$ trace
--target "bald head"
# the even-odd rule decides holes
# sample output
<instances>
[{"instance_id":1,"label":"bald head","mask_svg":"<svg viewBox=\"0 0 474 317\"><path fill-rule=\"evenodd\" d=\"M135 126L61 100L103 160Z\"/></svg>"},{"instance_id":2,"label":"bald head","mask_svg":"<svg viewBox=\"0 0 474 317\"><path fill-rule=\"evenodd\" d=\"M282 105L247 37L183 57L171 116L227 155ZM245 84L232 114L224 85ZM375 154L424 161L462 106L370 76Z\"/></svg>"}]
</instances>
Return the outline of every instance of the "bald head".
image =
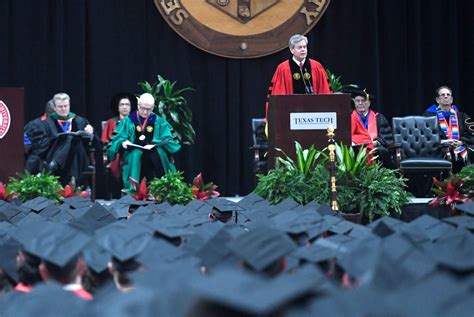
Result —
<instances>
[{"instance_id":1,"label":"bald head","mask_svg":"<svg viewBox=\"0 0 474 317\"><path fill-rule=\"evenodd\" d=\"M145 93L141 95L140 96L138 100L138 112L140 116L144 118L148 118L151 114L154 108L155 104L154 105L155 100L153 96L149 93Z\"/></svg>"}]
</instances>

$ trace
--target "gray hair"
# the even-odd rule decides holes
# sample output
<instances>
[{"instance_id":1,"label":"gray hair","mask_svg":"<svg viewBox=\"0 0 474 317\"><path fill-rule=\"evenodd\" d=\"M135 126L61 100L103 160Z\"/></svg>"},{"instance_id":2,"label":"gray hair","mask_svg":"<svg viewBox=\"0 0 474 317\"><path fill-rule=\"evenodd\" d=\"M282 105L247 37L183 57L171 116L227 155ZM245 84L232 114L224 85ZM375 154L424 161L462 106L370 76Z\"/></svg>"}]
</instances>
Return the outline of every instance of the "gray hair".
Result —
<instances>
[{"instance_id":1,"label":"gray hair","mask_svg":"<svg viewBox=\"0 0 474 317\"><path fill-rule=\"evenodd\" d=\"M54 112L55 112L54 109L55 104L54 103L53 99L50 99L46 104L45 109L45 113L49 115L50 114Z\"/></svg>"},{"instance_id":2,"label":"gray hair","mask_svg":"<svg viewBox=\"0 0 474 317\"><path fill-rule=\"evenodd\" d=\"M56 102L59 101L70 101L70 96L68 94L64 93L58 93L53 96L53 102L55 106L56 104Z\"/></svg>"},{"instance_id":3,"label":"gray hair","mask_svg":"<svg viewBox=\"0 0 474 317\"><path fill-rule=\"evenodd\" d=\"M296 35L291 36L288 43L289 48L292 49L294 48L295 44L301 41L305 41L306 44L308 44L308 38L305 36L298 34L294 34Z\"/></svg>"}]
</instances>

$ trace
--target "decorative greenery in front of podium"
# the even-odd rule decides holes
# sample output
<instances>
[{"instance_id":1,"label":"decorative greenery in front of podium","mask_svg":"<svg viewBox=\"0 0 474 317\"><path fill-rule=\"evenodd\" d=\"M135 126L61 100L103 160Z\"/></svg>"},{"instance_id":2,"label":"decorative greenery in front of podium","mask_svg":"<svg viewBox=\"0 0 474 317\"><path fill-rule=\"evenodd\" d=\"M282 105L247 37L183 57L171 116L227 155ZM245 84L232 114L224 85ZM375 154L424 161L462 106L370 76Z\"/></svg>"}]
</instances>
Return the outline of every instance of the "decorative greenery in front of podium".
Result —
<instances>
[{"instance_id":1,"label":"decorative greenery in front of podium","mask_svg":"<svg viewBox=\"0 0 474 317\"><path fill-rule=\"evenodd\" d=\"M37 197L44 197L59 202L61 198L60 192L63 188L59 181L59 177L45 173L31 174L25 171L23 174L20 174L16 177L11 177L8 184L7 189L12 198L16 198L24 202Z\"/></svg>"},{"instance_id":2,"label":"decorative greenery in front of podium","mask_svg":"<svg viewBox=\"0 0 474 317\"><path fill-rule=\"evenodd\" d=\"M178 90L174 90L175 82L165 79L161 76L157 75L158 82L151 84L147 81L138 83L138 85L144 92L152 94L155 99L155 112L168 121L173 128L180 143L183 144L190 145L194 143L195 135L195 131L191 123L192 121L192 112L188 106L186 98L182 95L186 92L194 91L194 89L189 87L183 88Z\"/></svg>"},{"instance_id":3,"label":"decorative greenery in front of podium","mask_svg":"<svg viewBox=\"0 0 474 317\"><path fill-rule=\"evenodd\" d=\"M337 167L337 203L342 213L363 213L371 222L375 215L390 215L391 210L401 214L401 206L407 203L409 195L405 190L405 179L397 174L397 170L390 170L371 160L369 153L364 147L356 155L352 147L347 147L343 145L336 145ZM276 159L276 168L269 171L267 175L259 175L259 181L254 192L276 205L288 197L303 205L313 201L330 204L330 196L329 173L326 167L328 159L324 151L318 151L313 147L303 150L299 143L295 142L296 146L296 162L284 153L282 157Z\"/></svg>"}]
</instances>

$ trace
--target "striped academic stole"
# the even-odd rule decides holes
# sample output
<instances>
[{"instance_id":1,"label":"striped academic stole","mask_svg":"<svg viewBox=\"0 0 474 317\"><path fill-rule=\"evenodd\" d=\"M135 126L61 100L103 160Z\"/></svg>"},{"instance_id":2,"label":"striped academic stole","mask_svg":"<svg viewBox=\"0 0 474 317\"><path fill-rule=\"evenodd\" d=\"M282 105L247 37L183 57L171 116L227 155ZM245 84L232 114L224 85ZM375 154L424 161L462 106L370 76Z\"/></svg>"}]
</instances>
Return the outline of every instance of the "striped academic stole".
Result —
<instances>
[{"instance_id":1,"label":"striped academic stole","mask_svg":"<svg viewBox=\"0 0 474 317\"><path fill-rule=\"evenodd\" d=\"M461 137L459 129L457 113L451 106L450 112L449 123L447 122L442 110L440 109L437 110L438 123L442 131L447 137L449 139L453 139L460 140ZM467 158L467 149L463 146L459 146L453 149L456 159L457 159L459 154L465 161Z\"/></svg>"},{"instance_id":2,"label":"striped academic stole","mask_svg":"<svg viewBox=\"0 0 474 317\"><path fill-rule=\"evenodd\" d=\"M62 128L63 132L71 132L72 128L72 121L74 118L73 116L72 118L65 120L58 119L57 121L61 128Z\"/></svg>"}]
</instances>

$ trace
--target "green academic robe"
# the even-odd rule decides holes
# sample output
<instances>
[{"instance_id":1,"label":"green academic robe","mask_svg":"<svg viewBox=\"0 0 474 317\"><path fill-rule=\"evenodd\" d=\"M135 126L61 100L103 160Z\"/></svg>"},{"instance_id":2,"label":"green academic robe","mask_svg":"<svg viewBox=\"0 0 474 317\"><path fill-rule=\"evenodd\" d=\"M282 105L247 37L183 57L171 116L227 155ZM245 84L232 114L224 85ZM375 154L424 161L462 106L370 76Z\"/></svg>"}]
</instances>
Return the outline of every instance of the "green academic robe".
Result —
<instances>
[{"instance_id":1,"label":"green academic robe","mask_svg":"<svg viewBox=\"0 0 474 317\"><path fill-rule=\"evenodd\" d=\"M140 176L142 149L130 149L124 150L121 145L126 139L133 143L138 143L137 126L139 123L137 112L134 112L119 122L115 130L109 145L107 153L109 160L113 160L119 151L123 151L123 157L124 163L122 173L122 178L125 189L133 189L129 180L130 177L140 182ZM171 125L165 120L153 112L149 118L144 130L151 129L147 127L153 127L152 136L146 139L152 139L148 144L160 144L160 146L154 148L149 151L157 151L161 161L163 169L166 173L170 171L175 172L176 168L169 158L169 155L177 152L182 147L174 138Z\"/></svg>"}]
</instances>

